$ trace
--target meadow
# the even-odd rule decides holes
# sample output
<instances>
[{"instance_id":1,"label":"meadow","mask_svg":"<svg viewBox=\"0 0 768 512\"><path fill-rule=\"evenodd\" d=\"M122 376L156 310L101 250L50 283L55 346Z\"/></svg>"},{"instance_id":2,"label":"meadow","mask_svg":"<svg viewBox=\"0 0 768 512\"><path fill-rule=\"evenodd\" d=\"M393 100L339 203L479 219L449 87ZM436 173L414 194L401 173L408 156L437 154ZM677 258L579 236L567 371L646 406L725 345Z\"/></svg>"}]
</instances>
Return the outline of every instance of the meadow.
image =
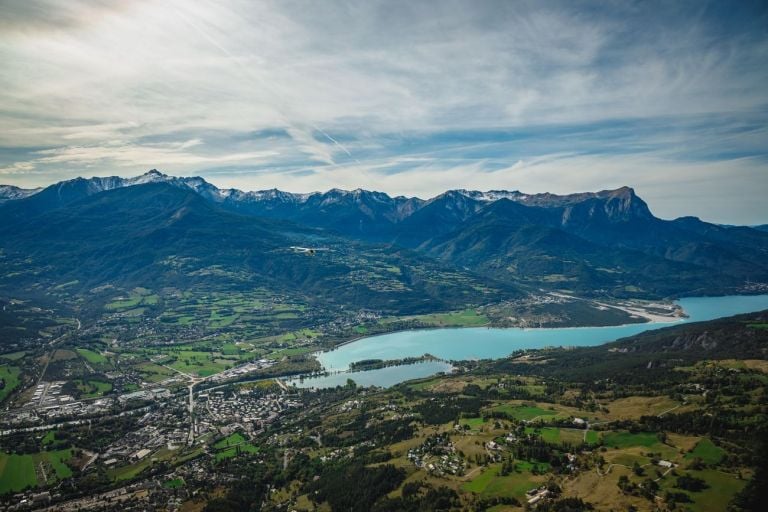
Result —
<instances>
[{"instance_id":1,"label":"meadow","mask_svg":"<svg viewBox=\"0 0 768 512\"><path fill-rule=\"evenodd\" d=\"M72 456L72 449L65 449L61 450L49 451L21 455L17 454L0 453L0 494L8 492L17 492L29 487L34 487L38 485L50 484L54 482L72 476L72 470L66 463Z\"/></svg>"}]
</instances>

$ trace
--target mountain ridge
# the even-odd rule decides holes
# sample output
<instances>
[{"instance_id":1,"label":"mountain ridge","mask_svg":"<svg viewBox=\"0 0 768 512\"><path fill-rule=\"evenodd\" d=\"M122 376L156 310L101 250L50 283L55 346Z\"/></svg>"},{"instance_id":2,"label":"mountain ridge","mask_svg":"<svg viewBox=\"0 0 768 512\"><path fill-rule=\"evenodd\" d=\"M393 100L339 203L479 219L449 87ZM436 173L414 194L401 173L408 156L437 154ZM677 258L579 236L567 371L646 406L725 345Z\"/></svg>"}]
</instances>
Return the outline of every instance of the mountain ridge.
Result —
<instances>
[{"instance_id":1,"label":"mountain ridge","mask_svg":"<svg viewBox=\"0 0 768 512\"><path fill-rule=\"evenodd\" d=\"M9 223L0 221L0 261L5 269L14 264L34 272L0 274L0 285L20 294L23 290L65 282L78 283L69 289L88 295L92 289L108 284L118 284L129 289L138 286L189 288L196 283L243 290L264 285L272 290L305 296L312 300L391 312L428 311L454 308L477 302L473 288L487 289L489 298L513 297L519 294L511 286L502 291L491 282L466 272L446 271L444 265L405 249L369 246L348 241L318 230L277 219L258 218L229 211L191 191L161 181L111 189L75 200L60 208ZM294 248L320 243L330 249L320 254L308 255ZM444 273L456 276L454 280L432 278ZM398 269L387 273L377 269Z\"/></svg>"},{"instance_id":2,"label":"mountain ridge","mask_svg":"<svg viewBox=\"0 0 768 512\"><path fill-rule=\"evenodd\" d=\"M24 189L11 185L0 185L0 197L10 200L28 197L55 188L60 197L64 188L82 186L87 188L86 194L91 194L122 187L148 183L163 182L191 189L210 199L222 202L229 200L250 201L265 201L276 200L301 204L318 197L330 198L337 197L375 197L382 201L410 202L425 205L437 200L447 194L460 195L483 203L492 202L504 198L530 205L545 206L575 204L591 198L619 197L629 195L637 197L632 188L627 186L595 192L582 192L560 195L547 192L543 193L528 194L518 191L494 190L484 191L461 189L452 189L425 200L415 196L391 196L387 193L359 188L352 190L333 188L323 192L296 193L284 191L275 188L250 191L245 191L233 188L223 189L217 187L199 176L187 177L178 177L165 174L156 169L152 169L137 177L123 178L119 176L93 177L89 178L79 177L55 183L46 187L31 189ZM10 197L11 190L20 192L20 197ZM8 196L2 195L5 189L9 189Z\"/></svg>"},{"instance_id":3,"label":"mountain ridge","mask_svg":"<svg viewBox=\"0 0 768 512\"><path fill-rule=\"evenodd\" d=\"M77 178L55 184L29 195L0 203L0 229L5 225L7 233L39 216L43 222L55 222L57 211L64 215L78 202L110 191L161 184L194 195L218 211L241 215L255 224L272 218L271 229L306 229L358 243L408 249L445 265L479 274L510 287L524 286L619 296L662 297L690 294L735 293L748 286L768 287L768 233L748 227L719 226L689 216L669 221L657 218L631 187L563 195L549 194L527 194L517 191L492 191L450 190L427 200L359 189L295 194L274 189L250 192L219 188L198 177L174 177L152 170L138 177ZM120 206L127 217L132 215L131 209Z\"/></svg>"},{"instance_id":4,"label":"mountain ridge","mask_svg":"<svg viewBox=\"0 0 768 512\"><path fill-rule=\"evenodd\" d=\"M26 189L11 185L0 185L0 204L6 201L11 200L24 198L32 195L43 189L40 188Z\"/></svg>"}]
</instances>

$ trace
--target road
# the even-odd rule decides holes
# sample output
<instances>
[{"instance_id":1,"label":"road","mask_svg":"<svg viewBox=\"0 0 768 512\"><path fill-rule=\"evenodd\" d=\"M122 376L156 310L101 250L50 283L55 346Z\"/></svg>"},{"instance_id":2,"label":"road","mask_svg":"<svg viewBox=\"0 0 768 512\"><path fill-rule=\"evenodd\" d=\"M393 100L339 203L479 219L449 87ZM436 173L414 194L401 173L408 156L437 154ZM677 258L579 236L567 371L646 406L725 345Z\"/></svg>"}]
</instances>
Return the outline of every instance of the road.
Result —
<instances>
[{"instance_id":1,"label":"road","mask_svg":"<svg viewBox=\"0 0 768 512\"><path fill-rule=\"evenodd\" d=\"M45 375L46 374L49 363L53 356L56 350L52 350L48 356L44 367L36 383L39 384ZM57 338L49 342L48 345L52 348L72 333L68 332L63 334ZM79 331L82 325L80 320L76 317L77 327L74 331Z\"/></svg>"},{"instance_id":2,"label":"road","mask_svg":"<svg viewBox=\"0 0 768 512\"><path fill-rule=\"evenodd\" d=\"M276 378L274 379L278 386L285 392L289 392L289 389L285 383L280 378Z\"/></svg>"},{"instance_id":3,"label":"road","mask_svg":"<svg viewBox=\"0 0 768 512\"><path fill-rule=\"evenodd\" d=\"M85 424L93 420L91 419L79 419L41 425L4 430L0 431L0 436L4 436L22 432L32 432L45 431L58 428L64 426ZM126 411L113 415L100 416L99 419L103 419L116 418L149 411L154 406L150 405L140 408Z\"/></svg>"},{"instance_id":4,"label":"road","mask_svg":"<svg viewBox=\"0 0 768 512\"><path fill-rule=\"evenodd\" d=\"M195 385L194 381L188 385L189 393L189 402L188 406L190 419L190 428L188 440L188 444L191 445L194 443L195 437L194 428L195 424L194 411L194 397L193 390Z\"/></svg>"},{"instance_id":5,"label":"road","mask_svg":"<svg viewBox=\"0 0 768 512\"><path fill-rule=\"evenodd\" d=\"M190 420L190 428L188 436L188 445L193 445L195 438L195 431L194 402L194 387L198 384L208 379L206 378L194 376L167 365L163 364L162 366L182 375L190 381L188 385L188 408Z\"/></svg>"}]
</instances>

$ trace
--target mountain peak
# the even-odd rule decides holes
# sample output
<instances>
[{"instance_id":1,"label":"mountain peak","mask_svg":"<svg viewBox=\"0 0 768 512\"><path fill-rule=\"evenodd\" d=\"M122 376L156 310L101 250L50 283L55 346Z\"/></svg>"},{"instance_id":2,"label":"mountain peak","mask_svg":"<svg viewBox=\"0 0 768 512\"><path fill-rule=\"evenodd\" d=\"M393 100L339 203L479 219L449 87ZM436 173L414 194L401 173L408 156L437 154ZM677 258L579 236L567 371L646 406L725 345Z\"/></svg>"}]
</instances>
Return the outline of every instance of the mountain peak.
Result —
<instances>
[{"instance_id":1,"label":"mountain peak","mask_svg":"<svg viewBox=\"0 0 768 512\"><path fill-rule=\"evenodd\" d=\"M627 186L623 186L613 190L608 190L602 191L597 193L598 196L617 197L624 198L628 198L637 197L635 190L631 187Z\"/></svg>"},{"instance_id":2,"label":"mountain peak","mask_svg":"<svg viewBox=\"0 0 768 512\"><path fill-rule=\"evenodd\" d=\"M12 200L24 198L34 194L41 190L40 188L30 189L26 189L18 187L11 185L0 185L0 203L10 200Z\"/></svg>"},{"instance_id":3,"label":"mountain peak","mask_svg":"<svg viewBox=\"0 0 768 512\"><path fill-rule=\"evenodd\" d=\"M156 169L152 169L147 172L134 178L129 178L123 181L127 183L132 183L139 184L151 182L164 181L169 181L175 179L179 179L167 175L161 172Z\"/></svg>"}]
</instances>

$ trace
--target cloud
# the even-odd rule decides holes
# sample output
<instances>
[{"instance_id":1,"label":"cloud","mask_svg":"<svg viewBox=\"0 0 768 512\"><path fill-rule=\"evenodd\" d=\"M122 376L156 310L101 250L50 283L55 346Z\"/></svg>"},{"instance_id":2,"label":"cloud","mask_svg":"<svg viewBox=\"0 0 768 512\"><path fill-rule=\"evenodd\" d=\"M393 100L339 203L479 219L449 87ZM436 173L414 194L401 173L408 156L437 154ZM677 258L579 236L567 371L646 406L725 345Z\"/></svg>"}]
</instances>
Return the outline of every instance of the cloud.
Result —
<instances>
[{"instance_id":1,"label":"cloud","mask_svg":"<svg viewBox=\"0 0 768 512\"><path fill-rule=\"evenodd\" d=\"M418 2L398 1L342 2L219 0L128 0L124 2L31 0L19 3L3 2L0 26L0 170L6 182L33 185L90 172L137 174L152 166L183 174L202 174L258 188L263 179L286 190L314 183L353 188L410 185L414 193L431 193L459 179L496 180L517 162L557 161L561 174L550 184L568 183L580 191L595 183L642 183L656 175L650 164L693 179L695 166L720 168L723 179L737 166L754 165L750 178L765 184L768 113L768 35L768 11L762 2L644 3L460 1ZM646 162L627 175L602 165L600 179L579 181L586 160ZM745 209L737 196L730 201L734 211ZM519 182L519 189L534 189L534 182Z\"/></svg>"}]
</instances>

